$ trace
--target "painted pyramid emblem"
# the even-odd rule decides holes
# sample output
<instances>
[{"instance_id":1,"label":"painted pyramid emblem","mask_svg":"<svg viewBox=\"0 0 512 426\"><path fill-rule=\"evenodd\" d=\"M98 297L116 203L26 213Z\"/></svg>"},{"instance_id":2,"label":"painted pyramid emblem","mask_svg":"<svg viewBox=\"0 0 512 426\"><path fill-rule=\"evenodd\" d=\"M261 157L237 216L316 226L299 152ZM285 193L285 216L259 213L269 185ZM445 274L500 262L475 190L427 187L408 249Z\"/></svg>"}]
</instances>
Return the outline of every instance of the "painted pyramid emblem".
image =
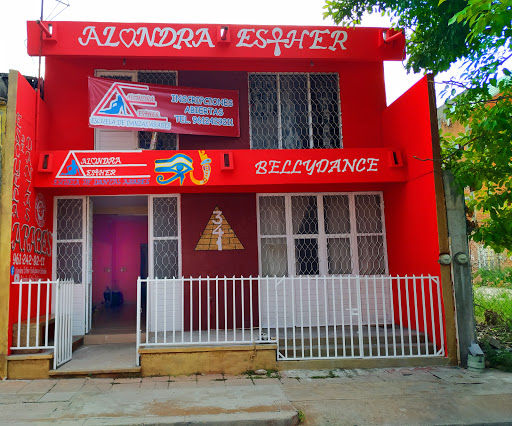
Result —
<instances>
[{"instance_id":1,"label":"painted pyramid emblem","mask_svg":"<svg viewBox=\"0 0 512 426\"><path fill-rule=\"evenodd\" d=\"M243 250L244 248L240 241L217 205L213 211L211 216L195 248L196 251L204 250L208 251L212 250L216 251L231 250Z\"/></svg>"}]
</instances>

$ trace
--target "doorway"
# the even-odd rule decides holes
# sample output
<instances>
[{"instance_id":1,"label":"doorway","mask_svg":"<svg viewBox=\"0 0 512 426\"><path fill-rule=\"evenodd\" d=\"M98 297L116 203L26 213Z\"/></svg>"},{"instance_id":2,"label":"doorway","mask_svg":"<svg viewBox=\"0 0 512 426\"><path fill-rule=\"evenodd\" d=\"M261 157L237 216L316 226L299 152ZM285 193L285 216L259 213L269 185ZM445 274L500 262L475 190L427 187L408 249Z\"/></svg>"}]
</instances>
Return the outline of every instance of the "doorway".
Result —
<instances>
[{"instance_id":1,"label":"doorway","mask_svg":"<svg viewBox=\"0 0 512 426\"><path fill-rule=\"evenodd\" d=\"M135 333L136 327L137 279L143 269L147 267L148 219L147 196L118 196L116 197L91 197L93 208L92 222L93 228L91 306L92 314L90 335L130 334Z\"/></svg>"}]
</instances>

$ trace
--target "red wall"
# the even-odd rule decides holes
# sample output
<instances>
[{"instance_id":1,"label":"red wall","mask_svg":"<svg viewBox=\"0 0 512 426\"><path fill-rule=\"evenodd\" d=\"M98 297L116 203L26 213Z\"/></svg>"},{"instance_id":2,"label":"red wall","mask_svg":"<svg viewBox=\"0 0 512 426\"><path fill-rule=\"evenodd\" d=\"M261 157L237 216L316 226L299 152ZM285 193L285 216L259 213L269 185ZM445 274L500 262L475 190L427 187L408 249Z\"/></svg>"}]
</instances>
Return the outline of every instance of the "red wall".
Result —
<instances>
[{"instance_id":1,"label":"red wall","mask_svg":"<svg viewBox=\"0 0 512 426\"><path fill-rule=\"evenodd\" d=\"M256 194L183 194L181 198L181 228L182 250L182 276L208 276L258 275L258 254L257 231L256 200ZM203 251L195 251L196 246L216 206L222 211L225 218L243 245L245 250Z\"/></svg>"},{"instance_id":2,"label":"red wall","mask_svg":"<svg viewBox=\"0 0 512 426\"><path fill-rule=\"evenodd\" d=\"M418 159L432 159L432 137L431 133L427 84L425 77L386 109L383 115L383 139L385 144L395 146L401 150L408 175L405 183L399 183L387 186L384 195L385 202L386 228L388 239L388 252L390 273L403 275L423 273L439 275L440 271L437 261L439 253L436 204L433 168L433 161L422 161Z\"/></svg>"},{"instance_id":3,"label":"red wall","mask_svg":"<svg viewBox=\"0 0 512 426\"><path fill-rule=\"evenodd\" d=\"M375 62L365 63L347 63L340 72L340 86L343 144L343 148L352 148L394 146L394 144L383 145L381 133L382 114L386 107L383 64Z\"/></svg>"},{"instance_id":4,"label":"red wall","mask_svg":"<svg viewBox=\"0 0 512 426\"><path fill-rule=\"evenodd\" d=\"M148 225L147 216L94 215L93 224L93 276L92 291L94 304L101 303L104 299L103 293L108 287L112 290L122 291L124 303L136 303L136 286L137 278L140 274L140 245L148 242Z\"/></svg>"},{"instance_id":5,"label":"red wall","mask_svg":"<svg viewBox=\"0 0 512 426\"><path fill-rule=\"evenodd\" d=\"M181 202L182 275L186 277L209 277L258 276L258 259L256 199L255 194L182 194ZM238 328L242 325L241 307L243 286L245 312L250 313L249 305L251 301L250 292L253 291L254 312L258 312L257 307L256 287L247 281L243 283L239 280L226 282L221 278L217 284L213 282L210 289L211 301L211 326L214 327L216 307L215 303L219 302L218 310L221 329L225 326L223 322L226 314L228 327L233 327L234 316ZM195 248L216 206L219 208L243 246L244 250L202 251L196 251ZM207 317L208 309L198 309L199 291L202 295L202 300L208 300L206 284L194 281L192 286L184 285L185 329L190 329L190 297L194 302L192 325L193 329L206 329L208 325ZM244 316L245 326L250 325L250 314ZM257 314L252 321L257 325ZM233 316L233 306L238 308ZM219 297L215 297L216 291L220 292ZM233 287L237 288L233 296ZM224 293L227 297L225 304ZM199 318L199 311L201 315L201 322Z\"/></svg>"},{"instance_id":6,"label":"red wall","mask_svg":"<svg viewBox=\"0 0 512 426\"><path fill-rule=\"evenodd\" d=\"M93 76L95 69L129 70L138 69L160 69L179 70L178 77L179 85L184 86L239 90L241 133L240 138L227 138L184 135L180 136L180 149L249 149L249 129L247 72L338 72L340 76L340 89L343 135L343 143L345 147L382 147L381 128L381 115L386 106L385 97L383 67L382 62L334 63L319 61L223 61L176 60L170 61L149 59L145 60L127 58L125 66L120 58L106 59L46 57L45 100L51 112L50 117L52 132L51 150L85 149L94 149L94 132L88 125L88 110L87 77ZM219 71L219 67L225 67L224 71Z\"/></svg>"},{"instance_id":7,"label":"red wall","mask_svg":"<svg viewBox=\"0 0 512 426\"><path fill-rule=\"evenodd\" d=\"M384 143L392 144L401 150L408 175L406 183L389 185L384 192L389 268L391 275L429 275L440 276L440 267L438 263L439 251L435 189L432 156L432 140L427 80L426 76L385 110L383 117L383 137ZM395 298L395 319L407 327L424 331L423 320L423 297L421 280L417 280L415 284L408 285L408 299L403 284L401 294L403 309L401 319L397 310L398 300ZM406 305L413 306L415 286L419 308L417 314L420 319L417 325L415 320L416 312L412 309L408 315ZM426 316L430 319L430 289L426 286L425 293ZM434 285L432 295L432 303L435 308L438 304L438 293ZM429 336L432 336L432 328L427 326ZM437 316L434 323L439 327ZM439 340L439 330L437 334Z\"/></svg>"}]
</instances>

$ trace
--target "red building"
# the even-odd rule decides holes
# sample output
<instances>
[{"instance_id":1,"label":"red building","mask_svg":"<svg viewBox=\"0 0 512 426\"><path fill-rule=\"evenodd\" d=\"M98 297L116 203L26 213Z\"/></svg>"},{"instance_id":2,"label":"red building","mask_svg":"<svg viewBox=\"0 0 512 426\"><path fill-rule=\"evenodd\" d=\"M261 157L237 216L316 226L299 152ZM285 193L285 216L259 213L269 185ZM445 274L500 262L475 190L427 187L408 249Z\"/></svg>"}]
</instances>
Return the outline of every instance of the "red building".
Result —
<instances>
[{"instance_id":1,"label":"red building","mask_svg":"<svg viewBox=\"0 0 512 426\"><path fill-rule=\"evenodd\" d=\"M142 373L156 373L144 367L145 357L177 348L256 347L280 361L312 359L353 359L382 358L382 365L405 362L413 365L419 357L456 359L449 268L438 263L440 253L447 251L442 190L431 161L418 161L437 155L437 126L430 79L424 78L388 108L385 99L383 60L403 60L404 35L389 29L363 28L60 22L44 23L28 22L28 53L46 57L42 100L19 76L16 91L16 131L13 144L13 198L8 346L12 350L34 347L55 349L57 366L70 358L70 336L91 336L99 326L108 335L120 329L134 333L134 362L142 354ZM54 315L57 321L55 342L45 334ZM22 333L28 319L33 326L34 341ZM50 284L15 284L28 280L51 280ZM177 372L171 360L166 374ZM100 322L108 314L116 323Z\"/></svg>"}]
</instances>

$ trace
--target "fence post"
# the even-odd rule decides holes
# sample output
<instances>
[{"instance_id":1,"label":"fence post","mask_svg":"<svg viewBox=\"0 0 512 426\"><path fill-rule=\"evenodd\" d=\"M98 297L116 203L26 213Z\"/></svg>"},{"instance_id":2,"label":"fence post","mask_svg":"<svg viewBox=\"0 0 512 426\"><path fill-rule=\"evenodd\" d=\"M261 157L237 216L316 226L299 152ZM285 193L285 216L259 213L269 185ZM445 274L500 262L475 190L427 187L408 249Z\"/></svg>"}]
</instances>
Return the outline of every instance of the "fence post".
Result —
<instances>
[{"instance_id":1,"label":"fence post","mask_svg":"<svg viewBox=\"0 0 512 426\"><path fill-rule=\"evenodd\" d=\"M141 277L139 276L137 280L137 294L136 317L136 366L140 365L139 349L141 340L141 317L142 313L141 306Z\"/></svg>"},{"instance_id":2,"label":"fence post","mask_svg":"<svg viewBox=\"0 0 512 426\"><path fill-rule=\"evenodd\" d=\"M469 252L466 229L466 221L464 203L464 196L462 190L458 190L455 185L453 175L447 171L443 171L445 194L446 210L452 260L451 264L456 315L457 317L457 330L459 346L460 362L463 367L467 366L468 349L472 342L476 341L473 298L471 275L471 271L469 261Z\"/></svg>"}]
</instances>

